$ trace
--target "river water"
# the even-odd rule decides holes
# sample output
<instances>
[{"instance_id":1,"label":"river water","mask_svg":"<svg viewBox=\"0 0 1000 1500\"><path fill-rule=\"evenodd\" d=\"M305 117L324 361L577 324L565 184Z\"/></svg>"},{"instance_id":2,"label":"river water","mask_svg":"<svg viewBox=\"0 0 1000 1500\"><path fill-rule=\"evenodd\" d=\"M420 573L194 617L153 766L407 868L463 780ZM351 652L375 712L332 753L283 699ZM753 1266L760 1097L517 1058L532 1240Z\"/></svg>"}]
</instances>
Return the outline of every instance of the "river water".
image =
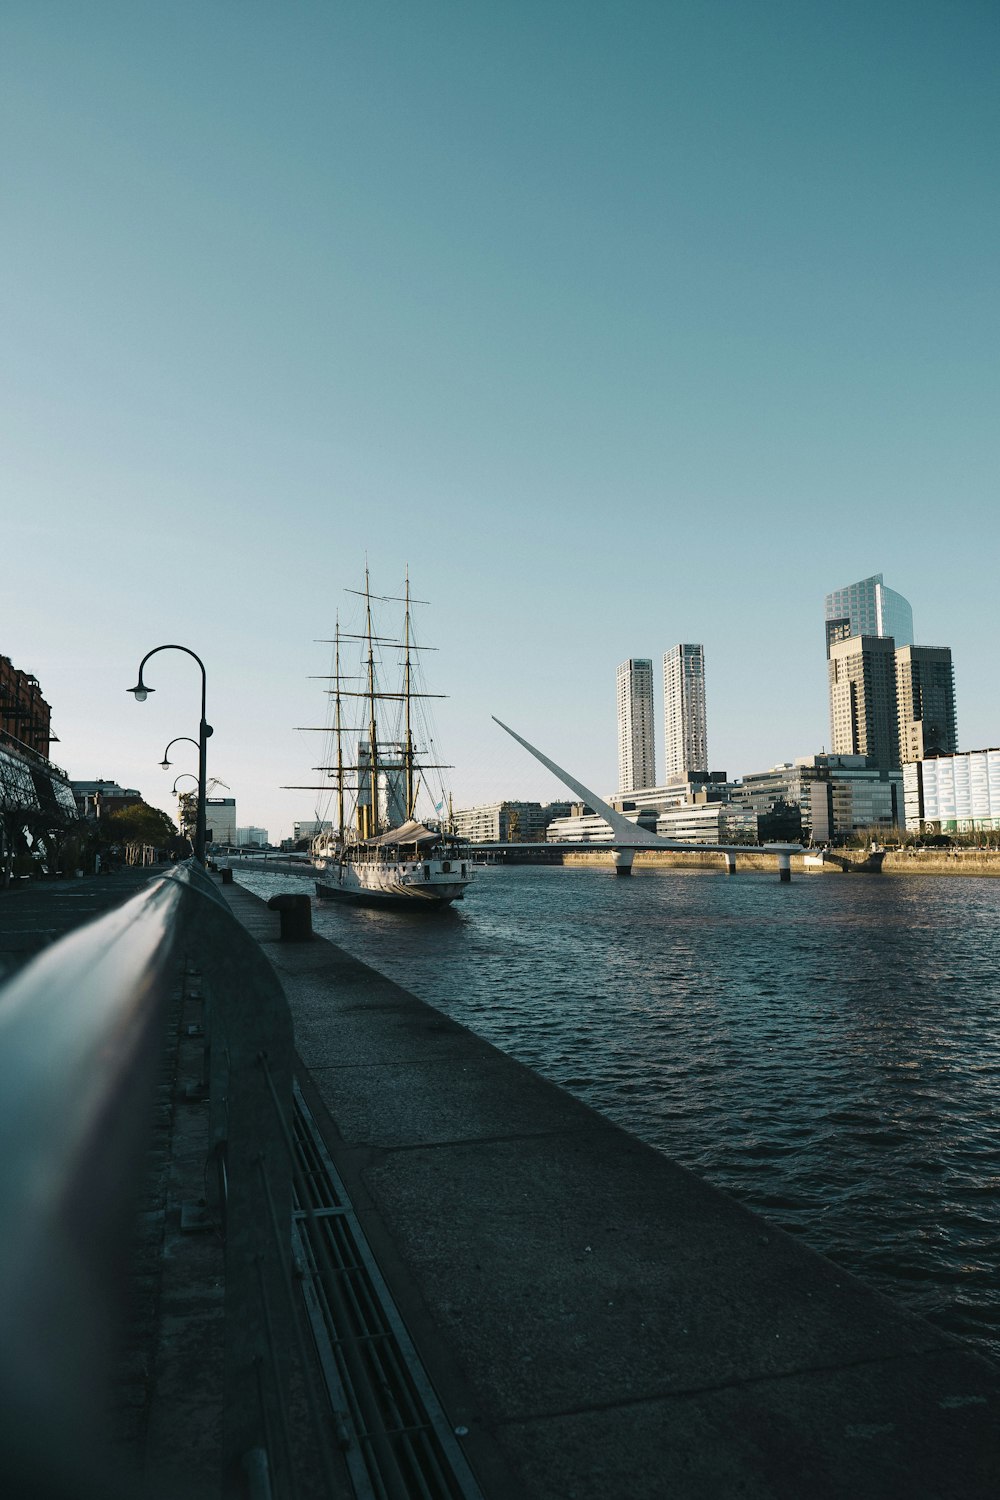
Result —
<instances>
[{"instance_id":1,"label":"river water","mask_svg":"<svg viewBox=\"0 0 1000 1500\"><path fill-rule=\"evenodd\" d=\"M972 877L804 876L782 886L773 874L638 870L629 881L597 868L493 867L479 871L463 903L443 913L398 914L314 902L314 929L424 999L912 1309L1000 1360L1000 882ZM278 889L312 889L307 879L237 871L239 881L266 897Z\"/></svg>"}]
</instances>

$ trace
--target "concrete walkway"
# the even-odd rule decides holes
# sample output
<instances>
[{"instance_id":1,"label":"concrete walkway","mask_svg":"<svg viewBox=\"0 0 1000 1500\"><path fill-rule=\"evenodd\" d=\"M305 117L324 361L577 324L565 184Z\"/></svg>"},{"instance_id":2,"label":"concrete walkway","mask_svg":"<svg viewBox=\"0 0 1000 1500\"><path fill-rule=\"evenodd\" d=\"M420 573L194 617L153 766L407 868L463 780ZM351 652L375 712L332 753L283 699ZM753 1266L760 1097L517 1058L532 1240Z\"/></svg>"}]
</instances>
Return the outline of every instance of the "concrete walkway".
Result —
<instances>
[{"instance_id":1,"label":"concrete walkway","mask_svg":"<svg viewBox=\"0 0 1000 1500\"><path fill-rule=\"evenodd\" d=\"M32 880L0 892L0 982L40 951L75 928L126 901L149 881L155 870L149 867L123 867L111 873L77 879Z\"/></svg>"},{"instance_id":2,"label":"concrete walkway","mask_svg":"<svg viewBox=\"0 0 1000 1500\"><path fill-rule=\"evenodd\" d=\"M731 1500L994 1500L1000 1492L1000 1370L887 1300L322 938L298 945L278 942L278 917L236 884L222 889L233 911L263 946L282 982L292 1010L304 1091L424 1362L488 1500Z\"/></svg>"}]
</instances>

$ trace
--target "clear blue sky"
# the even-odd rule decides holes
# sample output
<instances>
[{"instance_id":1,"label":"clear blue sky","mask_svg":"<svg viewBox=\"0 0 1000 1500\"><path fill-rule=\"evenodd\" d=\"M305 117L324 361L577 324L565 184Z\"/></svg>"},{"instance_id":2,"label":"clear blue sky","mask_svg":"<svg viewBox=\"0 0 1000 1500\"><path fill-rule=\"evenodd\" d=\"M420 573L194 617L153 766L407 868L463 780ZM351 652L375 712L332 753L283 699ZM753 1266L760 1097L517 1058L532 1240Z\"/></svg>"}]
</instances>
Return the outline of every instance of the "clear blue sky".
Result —
<instances>
[{"instance_id":1,"label":"clear blue sky","mask_svg":"<svg viewBox=\"0 0 1000 1500\"><path fill-rule=\"evenodd\" d=\"M156 768L167 738L197 731L197 670L176 652L152 663L156 696L140 708L125 694L142 654L163 641L191 645L208 665L213 771L234 789L240 819L283 835L313 800L278 787L310 779L316 744L293 731L322 714L319 685L336 608L369 559L375 586L398 593L407 561L425 611L441 748L453 762L456 806L503 796L559 796L558 786L490 722L495 712L603 793L617 785L614 667L684 640L705 643L711 764L736 775L819 749L829 738L821 608L825 592L876 571L913 603L917 642L953 648L962 747L1000 744L997 630L999 11L993 0L596 3L514 0L495 6L415 0L65 3L7 0L0 22L3 385L0 651L40 678L60 741L53 754L76 778L113 777L170 810L169 776Z\"/></svg>"}]
</instances>

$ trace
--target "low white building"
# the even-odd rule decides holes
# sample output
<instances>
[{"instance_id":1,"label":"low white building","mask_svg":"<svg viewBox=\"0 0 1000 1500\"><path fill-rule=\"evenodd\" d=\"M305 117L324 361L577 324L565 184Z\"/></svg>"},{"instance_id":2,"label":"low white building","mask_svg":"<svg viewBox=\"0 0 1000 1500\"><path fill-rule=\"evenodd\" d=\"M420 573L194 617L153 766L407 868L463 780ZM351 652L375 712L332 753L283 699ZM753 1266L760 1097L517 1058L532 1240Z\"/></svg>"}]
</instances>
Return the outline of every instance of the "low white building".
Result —
<instances>
[{"instance_id":1,"label":"low white building","mask_svg":"<svg viewBox=\"0 0 1000 1500\"><path fill-rule=\"evenodd\" d=\"M960 833L1000 829L1000 747L931 758L903 766L903 785L906 828L908 832Z\"/></svg>"},{"instance_id":2,"label":"low white building","mask_svg":"<svg viewBox=\"0 0 1000 1500\"><path fill-rule=\"evenodd\" d=\"M549 823L546 833L546 841L556 843L562 842L607 844L614 841L614 834L610 825L603 817L581 803L573 804L568 815L555 818ZM656 818L651 812L626 811L624 816L637 825L653 832Z\"/></svg>"},{"instance_id":3,"label":"low white building","mask_svg":"<svg viewBox=\"0 0 1000 1500\"><path fill-rule=\"evenodd\" d=\"M459 838L473 843L512 842L542 842L546 836L546 829L554 818L569 811L570 803L543 804L535 802L506 800L456 811L452 815L452 829Z\"/></svg>"}]
</instances>

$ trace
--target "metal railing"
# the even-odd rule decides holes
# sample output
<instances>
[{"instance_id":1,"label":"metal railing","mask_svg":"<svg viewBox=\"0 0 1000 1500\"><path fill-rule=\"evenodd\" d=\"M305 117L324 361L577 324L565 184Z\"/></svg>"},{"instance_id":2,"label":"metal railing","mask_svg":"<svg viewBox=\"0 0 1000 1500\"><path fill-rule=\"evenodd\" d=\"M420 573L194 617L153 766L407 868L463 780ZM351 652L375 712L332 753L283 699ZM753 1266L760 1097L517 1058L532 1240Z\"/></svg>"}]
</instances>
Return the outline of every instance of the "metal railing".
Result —
<instances>
[{"instance_id":1,"label":"metal railing","mask_svg":"<svg viewBox=\"0 0 1000 1500\"><path fill-rule=\"evenodd\" d=\"M156 1067L184 952L195 953L204 984L211 1147L224 1188L226 1301L221 1481L224 1494L288 1493L289 1456L283 1430L291 1354L287 1325L292 1199L287 1143L292 1122L292 1030L286 1000L260 949L231 914L209 877L192 863L155 878L131 901L55 943L0 988L0 1470L7 1493L70 1497L101 1492L95 1433L103 1429L105 1397L114 1356L109 1337L122 1291L122 1265L133 1231L134 1188L141 1179Z\"/></svg>"}]
</instances>

